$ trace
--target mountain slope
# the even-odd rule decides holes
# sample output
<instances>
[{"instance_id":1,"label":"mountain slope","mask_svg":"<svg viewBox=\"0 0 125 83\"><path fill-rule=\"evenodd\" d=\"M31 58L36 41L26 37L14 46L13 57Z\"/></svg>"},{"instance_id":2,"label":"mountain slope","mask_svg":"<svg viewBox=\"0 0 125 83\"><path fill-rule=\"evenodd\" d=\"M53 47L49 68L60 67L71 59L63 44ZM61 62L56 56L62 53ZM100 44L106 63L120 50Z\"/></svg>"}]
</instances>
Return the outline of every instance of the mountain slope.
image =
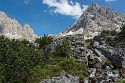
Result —
<instances>
[{"instance_id":1,"label":"mountain slope","mask_svg":"<svg viewBox=\"0 0 125 83\"><path fill-rule=\"evenodd\" d=\"M84 11L83 12L83 13L76 23L75 23L64 31L62 34L65 35L70 34L70 35L75 34L79 34L75 32L79 30L83 31L80 29L83 28L84 28L84 33L86 38L92 38L100 33L101 31L106 30L114 30L119 31L122 24L125 23L125 16L122 14L114 10L111 10L111 9L104 6L99 6L99 5L95 3L91 3L93 4L91 5ZM71 33L72 31L72 34ZM79 33L80 35L80 32Z\"/></svg>"},{"instance_id":2,"label":"mountain slope","mask_svg":"<svg viewBox=\"0 0 125 83\"><path fill-rule=\"evenodd\" d=\"M5 36L9 38L16 39L17 39L21 38L29 40L34 40L35 37L36 39L36 35L35 35L33 30L32 30L28 24L25 24L23 27L22 25L18 23L19 22L14 19L7 17L7 15L3 12L0 11L0 34Z\"/></svg>"}]
</instances>

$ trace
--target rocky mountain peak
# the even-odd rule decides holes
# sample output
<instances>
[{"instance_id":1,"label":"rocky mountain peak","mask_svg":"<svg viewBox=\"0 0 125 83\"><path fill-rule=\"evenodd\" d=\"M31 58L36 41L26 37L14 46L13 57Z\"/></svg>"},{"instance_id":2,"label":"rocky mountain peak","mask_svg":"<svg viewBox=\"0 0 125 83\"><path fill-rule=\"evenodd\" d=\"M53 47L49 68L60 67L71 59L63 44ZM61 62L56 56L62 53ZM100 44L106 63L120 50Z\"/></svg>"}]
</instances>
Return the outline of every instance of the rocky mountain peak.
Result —
<instances>
[{"instance_id":1,"label":"rocky mountain peak","mask_svg":"<svg viewBox=\"0 0 125 83\"><path fill-rule=\"evenodd\" d=\"M93 3L88 7L87 11L90 11L99 9L101 7L96 3L95 2Z\"/></svg>"},{"instance_id":2,"label":"rocky mountain peak","mask_svg":"<svg viewBox=\"0 0 125 83\"><path fill-rule=\"evenodd\" d=\"M10 38L14 39L12 38L17 39L21 38L29 40L33 40L37 37L34 33L34 32L28 24L25 24L22 28L22 25L18 23L18 21L14 19L7 17L7 15L3 12L0 11L0 34L1 34L9 38Z\"/></svg>"},{"instance_id":3,"label":"rocky mountain peak","mask_svg":"<svg viewBox=\"0 0 125 83\"><path fill-rule=\"evenodd\" d=\"M4 12L0 11L0 17L7 17L7 16Z\"/></svg>"},{"instance_id":4,"label":"rocky mountain peak","mask_svg":"<svg viewBox=\"0 0 125 83\"><path fill-rule=\"evenodd\" d=\"M89 6L92 7L99 7L99 5L95 2L94 2Z\"/></svg>"},{"instance_id":5,"label":"rocky mountain peak","mask_svg":"<svg viewBox=\"0 0 125 83\"><path fill-rule=\"evenodd\" d=\"M83 10L83 13L79 19L74 24L68 28L63 32L62 31L62 35L69 35L80 34L82 32L81 27L84 29L84 34L86 39L90 39L99 34L104 30L113 30L120 31L120 26L121 28L122 24L125 24L125 17L124 15L120 13L105 6L100 6L96 3L92 3L84 12Z\"/></svg>"},{"instance_id":6,"label":"rocky mountain peak","mask_svg":"<svg viewBox=\"0 0 125 83\"><path fill-rule=\"evenodd\" d=\"M25 28L30 28L29 24L25 24L24 27Z\"/></svg>"},{"instance_id":7,"label":"rocky mountain peak","mask_svg":"<svg viewBox=\"0 0 125 83\"><path fill-rule=\"evenodd\" d=\"M30 24L25 24L23 27L24 30L28 30L33 31L29 25Z\"/></svg>"}]
</instances>

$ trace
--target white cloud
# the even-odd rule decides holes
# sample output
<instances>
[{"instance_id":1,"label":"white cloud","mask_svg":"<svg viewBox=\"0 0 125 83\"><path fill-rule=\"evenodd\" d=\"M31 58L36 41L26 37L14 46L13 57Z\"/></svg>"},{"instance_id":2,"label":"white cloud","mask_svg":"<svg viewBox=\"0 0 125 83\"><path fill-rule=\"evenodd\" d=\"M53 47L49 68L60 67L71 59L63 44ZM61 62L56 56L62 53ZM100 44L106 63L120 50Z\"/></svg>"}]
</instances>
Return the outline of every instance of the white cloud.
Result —
<instances>
[{"instance_id":1,"label":"white cloud","mask_svg":"<svg viewBox=\"0 0 125 83\"><path fill-rule=\"evenodd\" d=\"M104 1L109 2L115 1L117 0L106 0Z\"/></svg>"},{"instance_id":2,"label":"white cloud","mask_svg":"<svg viewBox=\"0 0 125 83\"><path fill-rule=\"evenodd\" d=\"M64 15L72 16L74 18L78 19L86 8L89 6L87 5L82 5L77 2L73 2L70 0L71 1L65 0L43 0L43 4L47 4L49 7L50 8L51 8L50 12L51 11L56 14L57 13Z\"/></svg>"},{"instance_id":3,"label":"white cloud","mask_svg":"<svg viewBox=\"0 0 125 83\"><path fill-rule=\"evenodd\" d=\"M30 2L30 0L24 0L24 2L27 6Z\"/></svg>"}]
</instances>

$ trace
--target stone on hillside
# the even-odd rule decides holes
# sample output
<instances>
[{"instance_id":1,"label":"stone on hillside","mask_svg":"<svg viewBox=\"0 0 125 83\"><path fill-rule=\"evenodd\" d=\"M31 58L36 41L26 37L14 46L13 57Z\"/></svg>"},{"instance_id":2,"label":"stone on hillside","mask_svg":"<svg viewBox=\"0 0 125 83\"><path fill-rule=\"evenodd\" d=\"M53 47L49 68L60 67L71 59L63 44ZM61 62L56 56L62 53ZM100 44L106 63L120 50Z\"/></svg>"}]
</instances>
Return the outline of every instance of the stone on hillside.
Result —
<instances>
[{"instance_id":1,"label":"stone on hillside","mask_svg":"<svg viewBox=\"0 0 125 83\"><path fill-rule=\"evenodd\" d=\"M39 82L40 83L79 83L79 77L75 76L76 77L69 75L64 75L66 76L53 77L50 79L44 79Z\"/></svg>"}]
</instances>

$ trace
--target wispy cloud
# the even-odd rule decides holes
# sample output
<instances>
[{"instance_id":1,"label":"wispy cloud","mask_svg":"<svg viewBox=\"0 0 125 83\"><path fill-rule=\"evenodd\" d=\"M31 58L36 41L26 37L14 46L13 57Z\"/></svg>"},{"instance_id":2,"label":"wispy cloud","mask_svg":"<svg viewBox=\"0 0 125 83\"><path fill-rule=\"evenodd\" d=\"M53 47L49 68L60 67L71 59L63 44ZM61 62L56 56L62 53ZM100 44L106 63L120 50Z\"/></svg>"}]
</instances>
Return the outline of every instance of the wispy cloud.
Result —
<instances>
[{"instance_id":1,"label":"wispy cloud","mask_svg":"<svg viewBox=\"0 0 125 83\"><path fill-rule=\"evenodd\" d=\"M51 8L50 12L51 11L56 14L57 13L64 15L72 16L73 18L78 19L86 8L89 6L87 5L81 5L80 3L76 2L74 2L66 0L43 0L43 4L47 4L49 7L50 8Z\"/></svg>"},{"instance_id":2,"label":"wispy cloud","mask_svg":"<svg viewBox=\"0 0 125 83\"><path fill-rule=\"evenodd\" d=\"M24 0L24 2L27 6L30 2L30 0Z\"/></svg>"},{"instance_id":3,"label":"wispy cloud","mask_svg":"<svg viewBox=\"0 0 125 83\"><path fill-rule=\"evenodd\" d=\"M104 1L109 2L115 1L117 0L106 0Z\"/></svg>"}]
</instances>

